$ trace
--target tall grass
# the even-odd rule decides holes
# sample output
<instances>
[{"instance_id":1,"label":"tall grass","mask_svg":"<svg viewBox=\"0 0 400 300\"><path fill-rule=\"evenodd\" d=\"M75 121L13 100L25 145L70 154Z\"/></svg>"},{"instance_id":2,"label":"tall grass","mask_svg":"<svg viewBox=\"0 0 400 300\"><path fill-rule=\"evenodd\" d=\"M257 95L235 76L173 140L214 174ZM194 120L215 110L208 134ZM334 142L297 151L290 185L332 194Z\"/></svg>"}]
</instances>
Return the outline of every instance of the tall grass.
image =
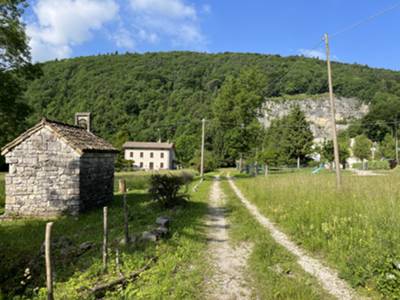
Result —
<instances>
[{"instance_id":1,"label":"tall grass","mask_svg":"<svg viewBox=\"0 0 400 300\"><path fill-rule=\"evenodd\" d=\"M120 244L123 234L123 223L122 196L117 194L109 206L109 215L110 265L108 274L101 273L102 209L99 208L75 217L63 217L54 221L53 239L69 239L76 251L82 242L91 242L95 245L80 257L73 252L65 252L65 246L61 249L54 248L55 290L55 299L93 299L83 287L91 287L100 282L107 282L119 276L115 264L115 249L119 247L122 273L127 274L139 268L153 256L158 258L157 262L136 281L128 284L124 289L120 288L106 295L106 299L161 299L165 297L172 299L191 299L201 297L199 287L204 281L204 276L207 272L204 262L206 242L205 231L202 220L207 210L206 202L210 182L205 182L196 193L192 194L190 200L186 205L169 210L163 208L151 199L146 190L128 191L129 221L130 234L140 236L143 231L153 229L156 217L162 215L171 216L171 236L157 244L139 242L126 246ZM45 220L16 220L0 223L0 299L11 299L17 295L26 297L25 299L44 299L44 258L40 251L44 238ZM27 280L24 276L26 267L30 267L31 277Z\"/></svg>"},{"instance_id":2,"label":"tall grass","mask_svg":"<svg viewBox=\"0 0 400 300\"><path fill-rule=\"evenodd\" d=\"M335 179L333 174L324 174L314 175L303 173L297 173L264 177L237 179L237 184L247 197L258 206L261 211L272 219L301 245L310 251L325 258L330 264L338 269L341 276L350 282L353 287L358 287L371 295L381 295L391 298L400 298L400 174L391 171L387 176L365 177L359 177L346 173L343 179L343 188L337 192L335 188Z\"/></svg>"}]
</instances>

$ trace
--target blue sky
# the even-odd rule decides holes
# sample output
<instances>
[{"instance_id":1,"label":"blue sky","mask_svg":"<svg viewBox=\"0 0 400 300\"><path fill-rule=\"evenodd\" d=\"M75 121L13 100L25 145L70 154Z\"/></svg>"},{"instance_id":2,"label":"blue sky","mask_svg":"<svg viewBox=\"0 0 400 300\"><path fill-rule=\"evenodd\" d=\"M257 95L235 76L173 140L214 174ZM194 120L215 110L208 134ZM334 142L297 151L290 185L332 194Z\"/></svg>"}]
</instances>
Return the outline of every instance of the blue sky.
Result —
<instances>
[{"instance_id":1,"label":"blue sky","mask_svg":"<svg viewBox=\"0 0 400 300\"><path fill-rule=\"evenodd\" d=\"M324 33L334 34L357 22L388 8L397 5L394 9L353 29L333 37L331 41L332 55L336 60L351 63L355 62L372 66L400 70L400 2L392 0L312 0L292 1L286 0L272 1L252 0L246 1L220 0L30 0L30 6L23 18L27 26L34 61L44 61L56 58L63 58L113 52L134 52L188 50L208 52L252 52L270 54L291 55L324 56L323 44L318 45Z\"/></svg>"}]
</instances>

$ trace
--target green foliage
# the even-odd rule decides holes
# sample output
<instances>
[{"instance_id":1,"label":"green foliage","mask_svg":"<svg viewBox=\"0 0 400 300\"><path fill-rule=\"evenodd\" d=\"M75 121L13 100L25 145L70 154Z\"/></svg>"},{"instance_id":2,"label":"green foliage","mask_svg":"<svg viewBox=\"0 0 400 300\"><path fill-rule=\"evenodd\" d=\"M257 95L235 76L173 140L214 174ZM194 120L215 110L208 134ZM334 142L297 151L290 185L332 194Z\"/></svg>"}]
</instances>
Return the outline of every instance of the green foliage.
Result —
<instances>
[{"instance_id":1,"label":"green foliage","mask_svg":"<svg viewBox=\"0 0 400 300\"><path fill-rule=\"evenodd\" d=\"M381 156L382 157L386 159L395 159L396 157L396 149L395 151L396 145L395 140L391 134L386 134L384 138L380 144L379 145L379 153Z\"/></svg>"},{"instance_id":2,"label":"green foliage","mask_svg":"<svg viewBox=\"0 0 400 300\"><path fill-rule=\"evenodd\" d=\"M26 1L22 0L9 0L4 2L0 6L0 133L0 147L16 137L27 125L25 120L30 113L30 110L23 97L27 82L39 74L39 67L34 67L30 66L30 56L28 44L28 39L25 33L22 21L22 16L24 9L27 5ZM0 156L0 170L4 169L4 158Z\"/></svg>"},{"instance_id":3,"label":"green foliage","mask_svg":"<svg viewBox=\"0 0 400 300\"><path fill-rule=\"evenodd\" d=\"M398 90L397 94L394 94L379 92L376 93L373 99L369 113L363 118L362 123L362 127L363 133L367 135L371 140L376 141L382 141L387 134L395 131L398 122L400 118L400 93Z\"/></svg>"},{"instance_id":4,"label":"green foliage","mask_svg":"<svg viewBox=\"0 0 400 300\"><path fill-rule=\"evenodd\" d=\"M193 156L195 145L199 146L201 134L201 119L213 120L216 112L216 119L220 119L230 124L207 123L207 149L214 151L220 160L226 164L233 164L238 157L239 150L249 151L255 148L259 134L256 123L250 126L254 117L253 108L265 97L293 95L300 93L316 95L327 91L326 80L326 67L323 61L301 57L284 57L268 55L230 53L216 54L185 52L171 52L167 53L155 53L114 55L102 55L47 62L42 65L44 76L29 84L25 101L21 98L18 102L30 105L34 111L30 113L20 113L21 119L11 114L10 120L22 120L29 114L28 124L18 121L8 126L9 136L1 135L1 146L44 116L66 122L72 122L75 111L91 111L93 115L93 131L119 147L128 139L152 141L158 140L160 134L163 140L169 139L183 146L182 152L177 146L181 162L186 166ZM365 102L371 102L374 98L373 105L384 102L384 98L374 96L379 92L398 96L400 89L400 72L369 68L365 66L333 63L335 91L338 96L357 97ZM4 107L10 109L15 107L12 102ZM366 129L366 125L356 134L360 134ZM11 79L0 82L12 82L15 80ZM185 135L189 138L181 140ZM230 106L233 102L238 105ZM240 127L244 122L244 129Z\"/></svg>"},{"instance_id":5,"label":"green foliage","mask_svg":"<svg viewBox=\"0 0 400 300\"><path fill-rule=\"evenodd\" d=\"M349 144L349 140L346 136L344 137L340 137L339 135L338 139L339 153L339 157L340 163L344 166L346 165L346 161L350 156ZM321 155L322 159L326 162L332 163L334 160L334 152L333 141L331 140L324 140L323 144L321 148Z\"/></svg>"},{"instance_id":6,"label":"green foliage","mask_svg":"<svg viewBox=\"0 0 400 300\"><path fill-rule=\"evenodd\" d=\"M355 144L353 148L353 152L355 156L362 160L367 159L371 156L371 152L372 142L364 135L360 135L355 138Z\"/></svg>"},{"instance_id":7,"label":"green foliage","mask_svg":"<svg viewBox=\"0 0 400 300\"><path fill-rule=\"evenodd\" d=\"M228 76L221 88L213 104L214 122L213 133L214 151L218 157L225 161L227 165L234 165L235 160L242 154L246 155L257 141L261 127L256 118L264 101L265 91L267 80L265 76L260 70L254 69L246 69L240 72L238 76Z\"/></svg>"},{"instance_id":8,"label":"green foliage","mask_svg":"<svg viewBox=\"0 0 400 300\"><path fill-rule=\"evenodd\" d=\"M200 148L200 138L195 135L180 135L182 136L177 137L176 141L175 146L177 153L177 157L179 161L184 167L188 167L197 150Z\"/></svg>"},{"instance_id":9,"label":"green foliage","mask_svg":"<svg viewBox=\"0 0 400 300\"><path fill-rule=\"evenodd\" d=\"M267 155L270 159L273 165L278 164L289 164L295 162L299 157L302 162L312 151L313 137L309 123L306 119L304 114L300 109L298 105L295 105L287 116L272 121L271 126L267 129L265 137L264 146Z\"/></svg>"},{"instance_id":10,"label":"green foliage","mask_svg":"<svg viewBox=\"0 0 400 300\"><path fill-rule=\"evenodd\" d=\"M185 196L179 193L180 189L185 183L184 179L182 176L167 174L155 174L151 175L149 183L149 193L152 195L153 199L160 203L163 207L168 208L173 207L178 204L183 200Z\"/></svg>"},{"instance_id":11,"label":"green foliage","mask_svg":"<svg viewBox=\"0 0 400 300\"><path fill-rule=\"evenodd\" d=\"M210 151L206 150L204 152L204 172L211 172L215 170L218 166L219 163L216 158L214 153ZM201 153L198 149L195 153L194 157L190 162L190 166L199 172L200 172L201 164Z\"/></svg>"}]
</instances>

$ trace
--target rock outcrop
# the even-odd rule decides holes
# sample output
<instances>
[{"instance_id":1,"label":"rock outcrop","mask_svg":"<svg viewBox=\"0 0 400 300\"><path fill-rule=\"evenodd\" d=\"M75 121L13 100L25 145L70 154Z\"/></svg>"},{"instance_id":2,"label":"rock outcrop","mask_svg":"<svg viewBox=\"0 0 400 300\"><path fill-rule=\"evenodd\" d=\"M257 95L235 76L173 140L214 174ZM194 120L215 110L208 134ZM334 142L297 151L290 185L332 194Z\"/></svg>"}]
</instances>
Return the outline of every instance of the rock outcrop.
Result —
<instances>
[{"instance_id":1,"label":"rock outcrop","mask_svg":"<svg viewBox=\"0 0 400 300\"><path fill-rule=\"evenodd\" d=\"M259 118L260 122L266 127L270 126L272 120L286 116L290 111L294 105L299 105L301 109L305 114L308 121L310 122L312 131L316 142L331 138L330 111L329 97L327 95L323 95L318 98L303 98L298 100L292 97L288 100L282 99L270 99L266 101L262 109L262 117ZM368 105L362 103L357 98L348 98L336 97L336 113L337 127L340 131L346 129L351 120L360 119L368 113Z\"/></svg>"}]
</instances>

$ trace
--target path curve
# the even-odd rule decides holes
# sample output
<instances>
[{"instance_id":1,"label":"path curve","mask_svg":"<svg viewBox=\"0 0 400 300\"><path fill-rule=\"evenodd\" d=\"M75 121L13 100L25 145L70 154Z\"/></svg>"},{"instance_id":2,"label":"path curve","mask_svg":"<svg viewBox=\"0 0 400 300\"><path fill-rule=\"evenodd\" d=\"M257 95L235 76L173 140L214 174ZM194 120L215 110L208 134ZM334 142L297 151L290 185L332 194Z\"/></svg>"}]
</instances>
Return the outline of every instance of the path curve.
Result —
<instances>
[{"instance_id":1,"label":"path curve","mask_svg":"<svg viewBox=\"0 0 400 300\"><path fill-rule=\"evenodd\" d=\"M236 248L230 247L228 231L229 226L225 217L226 210L225 205L225 196L222 191L220 185L219 177L216 177L212 185L209 204L209 212L206 224L209 229L208 233L209 249L210 256L214 271L213 275L207 283L208 290L207 293L211 299L250 299L251 295L251 290L248 286L244 274L247 264L247 260L250 254L250 246L243 244Z\"/></svg>"},{"instance_id":2,"label":"path curve","mask_svg":"<svg viewBox=\"0 0 400 300\"><path fill-rule=\"evenodd\" d=\"M328 293L339 299L347 300L348 299L356 299L356 295L354 291L346 282L339 278L337 272L328 267L324 266L320 261L311 257L302 249L289 239L287 235L282 232L267 218L260 213L257 207L248 201L233 181L231 177L227 177L230 185L240 200L261 225L268 230L275 241L281 245L298 258L298 262L304 270L314 276Z\"/></svg>"}]
</instances>

